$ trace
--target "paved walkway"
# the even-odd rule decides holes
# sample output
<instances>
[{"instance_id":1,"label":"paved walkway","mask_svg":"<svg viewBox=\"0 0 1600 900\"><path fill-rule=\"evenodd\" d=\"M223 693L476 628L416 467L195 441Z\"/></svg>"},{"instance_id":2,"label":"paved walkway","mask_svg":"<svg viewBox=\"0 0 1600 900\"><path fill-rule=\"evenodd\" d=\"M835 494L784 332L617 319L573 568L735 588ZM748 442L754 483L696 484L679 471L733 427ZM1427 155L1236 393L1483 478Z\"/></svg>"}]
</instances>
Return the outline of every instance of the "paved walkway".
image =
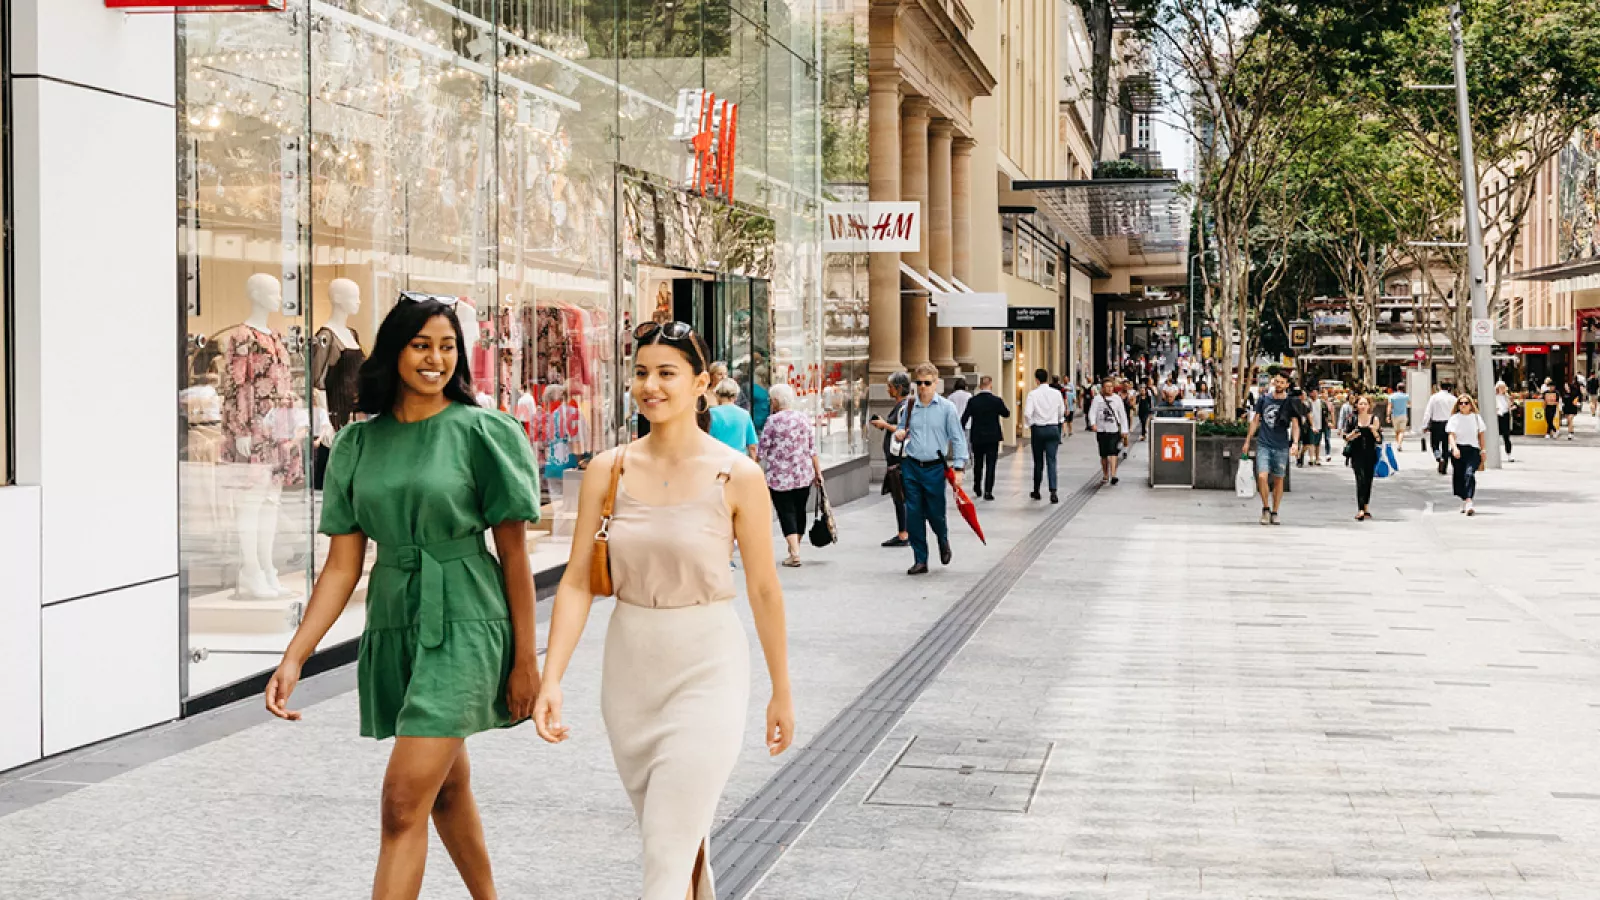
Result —
<instances>
[{"instance_id":1,"label":"paved walkway","mask_svg":"<svg viewBox=\"0 0 1600 900\"><path fill-rule=\"evenodd\" d=\"M1355 523L1352 480L1342 466L1298 471L1281 528L1257 526L1254 502L1215 492L1148 491L1135 476L1091 499L752 896L770 900L930 898L1505 898L1591 900L1600 896L1600 658L1600 591L1595 590L1593 510L1600 501L1600 454L1593 439L1519 447L1517 465L1483 476L1477 517L1457 516L1445 479L1430 473L1413 445L1400 477L1378 483L1377 522ZM331 898L363 895L376 853L377 788L388 748L356 738L348 671L309 680L307 694L325 696L298 725L256 721L249 707L205 716L46 767L0 777L0 819L0 898ZM923 580L903 576L910 552L877 549L893 518L881 500L851 505L839 517L849 547L809 553L818 564L785 574L802 743L839 712L1054 509L1025 499L1021 459L1004 460L1000 502L981 505L991 545L958 539L956 564ZM552 750L526 728L474 738L475 776L504 897L628 898L637 887L638 839L611 766L595 702L607 604L599 604L566 686L574 741ZM721 810L728 815L780 769L762 753L755 725ZM1066 442L1064 488L1089 477L1093 441L1078 435ZM437 845L425 897L464 897ZM31 806L53 780L99 782ZM764 676L757 675L751 723L765 704ZM234 733L191 746L209 728Z\"/></svg>"}]
</instances>

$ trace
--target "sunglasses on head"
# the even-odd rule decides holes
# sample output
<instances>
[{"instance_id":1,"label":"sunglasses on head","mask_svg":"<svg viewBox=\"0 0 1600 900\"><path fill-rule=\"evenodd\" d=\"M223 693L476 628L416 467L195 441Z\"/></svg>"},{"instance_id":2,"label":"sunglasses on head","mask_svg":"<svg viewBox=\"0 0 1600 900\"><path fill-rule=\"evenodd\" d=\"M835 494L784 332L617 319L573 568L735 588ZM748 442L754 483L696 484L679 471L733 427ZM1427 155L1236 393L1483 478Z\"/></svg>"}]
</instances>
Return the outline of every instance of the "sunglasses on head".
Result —
<instances>
[{"instance_id":1,"label":"sunglasses on head","mask_svg":"<svg viewBox=\"0 0 1600 900\"><path fill-rule=\"evenodd\" d=\"M447 307L454 308L460 301L460 297L441 295L437 295L420 292L402 291L399 295L399 302L406 303L419 303L429 301L435 301Z\"/></svg>"},{"instance_id":2,"label":"sunglasses on head","mask_svg":"<svg viewBox=\"0 0 1600 900\"><path fill-rule=\"evenodd\" d=\"M634 339L642 343L653 338L658 334L668 341L678 342L687 341L694 333L691 325L680 321L661 323L651 321L639 325L633 331ZM704 367L705 362L701 357L698 346L694 341L689 341L694 359Z\"/></svg>"}]
</instances>

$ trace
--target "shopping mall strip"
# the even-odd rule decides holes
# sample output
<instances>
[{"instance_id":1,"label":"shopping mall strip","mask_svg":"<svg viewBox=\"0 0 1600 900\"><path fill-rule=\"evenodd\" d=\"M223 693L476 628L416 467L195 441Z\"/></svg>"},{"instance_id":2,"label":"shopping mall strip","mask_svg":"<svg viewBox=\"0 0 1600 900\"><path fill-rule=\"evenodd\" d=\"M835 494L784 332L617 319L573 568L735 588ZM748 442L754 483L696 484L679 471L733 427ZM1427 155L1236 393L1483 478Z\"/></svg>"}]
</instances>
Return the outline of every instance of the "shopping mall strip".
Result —
<instances>
[{"instance_id":1,"label":"shopping mall strip","mask_svg":"<svg viewBox=\"0 0 1600 900\"><path fill-rule=\"evenodd\" d=\"M955 565L920 579L904 576L909 553L876 546L892 527L892 510L878 497L839 510L845 547L808 552L808 567L785 573L800 730L798 746L778 762L765 757L757 724L767 695L758 665L745 753L726 793L713 846L722 896L763 898L1217 897L1600 897L1600 770L1591 747L1600 719L1600 601L1587 586L1576 519L1600 497L1588 445L1519 449L1520 468L1490 475L1478 518L1456 516L1438 479L1418 464L1380 486L1377 522L1352 522L1352 483L1342 466L1297 472L1281 528L1257 526L1252 502L1219 492L1149 491L1135 474L1113 489L1093 489L1089 440L1067 441L1060 506L1026 499L1026 459L1005 459L999 501L981 506L988 547L958 533ZM305 722L270 722L248 702L7 775L0 792L0 897L342 898L363 892L374 863L385 747L356 737L353 676L346 668L307 681ZM503 896L634 897L640 853L631 810L616 780L598 711L599 662L609 604L600 602L565 688L573 741L551 749L525 727L472 739L474 774ZM466 897L436 843L425 896ZM1520 564L1482 565L1500 552Z\"/></svg>"}]
</instances>

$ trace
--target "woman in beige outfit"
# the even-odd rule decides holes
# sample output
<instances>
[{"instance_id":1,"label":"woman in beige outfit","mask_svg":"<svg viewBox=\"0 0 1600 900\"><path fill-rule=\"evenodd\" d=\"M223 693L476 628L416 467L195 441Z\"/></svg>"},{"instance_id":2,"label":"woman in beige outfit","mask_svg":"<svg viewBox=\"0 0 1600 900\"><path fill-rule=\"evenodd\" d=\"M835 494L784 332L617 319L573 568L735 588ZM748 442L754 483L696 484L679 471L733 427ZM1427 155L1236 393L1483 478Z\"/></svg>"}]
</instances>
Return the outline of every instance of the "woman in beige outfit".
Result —
<instances>
[{"instance_id":1,"label":"woman in beige outfit","mask_svg":"<svg viewBox=\"0 0 1600 900\"><path fill-rule=\"evenodd\" d=\"M594 459L583 481L575 533L589 536L602 530L602 507L618 452L624 454L622 475L607 530L612 576L617 598L606 636L601 705L618 772L636 810L644 845L644 900L715 900L708 841L717 803L740 751L750 684L748 641L730 602L736 594L730 564L733 542L738 539L752 609L772 685L765 726L769 755L778 756L793 742L794 716L788 673L784 609L771 538L772 509L762 471L752 460L710 437L704 398L709 382L706 347L687 325L645 323L637 329L633 399L652 426L647 437ZM594 542L580 539L575 545L555 601L542 686L533 717L541 737L555 744L571 733L561 722L562 680L594 600L588 584Z\"/></svg>"}]
</instances>

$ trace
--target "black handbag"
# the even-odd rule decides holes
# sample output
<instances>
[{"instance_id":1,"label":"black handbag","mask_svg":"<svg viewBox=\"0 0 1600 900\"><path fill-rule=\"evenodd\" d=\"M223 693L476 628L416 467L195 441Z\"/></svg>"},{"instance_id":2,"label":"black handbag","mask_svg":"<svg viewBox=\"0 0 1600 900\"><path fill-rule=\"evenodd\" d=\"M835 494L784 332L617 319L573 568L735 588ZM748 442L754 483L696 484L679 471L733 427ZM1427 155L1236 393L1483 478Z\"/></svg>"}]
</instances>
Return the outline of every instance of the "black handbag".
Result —
<instances>
[{"instance_id":1,"label":"black handbag","mask_svg":"<svg viewBox=\"0 0 1600 900\"><path fill-rule=\"evenodd\" d=\"M901 443L900 453L891 455L886 454L886 469L880 494L892 496L896 503L905 503L904 481L901 466L905 458L905 444L909 442L909 426L914 399L909 398L903 401L904 409L905 428L907 432L907 440Z\"/></svg>"},{"instance_id":2,"label":"black handbag","mask_svg":"<svg viewBox=\"0 0 1600 900\"><path fill-rule=\"evenodd\" d=\"M816 487L816 503L815 518L809 532L809 540L814 547L821 548L838 542L837 528L834 515L823 485L819 484Z\"/></svg>"}]
</instances>

